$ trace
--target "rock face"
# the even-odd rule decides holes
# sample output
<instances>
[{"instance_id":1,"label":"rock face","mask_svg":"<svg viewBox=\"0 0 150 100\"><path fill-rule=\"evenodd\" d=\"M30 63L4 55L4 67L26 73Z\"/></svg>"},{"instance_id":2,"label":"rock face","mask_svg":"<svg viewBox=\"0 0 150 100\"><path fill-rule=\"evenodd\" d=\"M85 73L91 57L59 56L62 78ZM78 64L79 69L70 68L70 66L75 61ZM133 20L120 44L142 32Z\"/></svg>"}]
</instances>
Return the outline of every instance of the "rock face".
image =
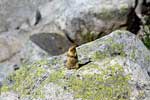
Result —
<instances>
[{"instance_id":1,"label":"rock face","mask_svg":"<svg viewBox=\"0 0 150 100\"><path fill-rule=\"evenodd\" d=\"M43 52L40 48L41 54L45 51L50 55L59 55L63 53L68 49L71 44L71 40L79 44L94 40L98 37L100 37L105 34L110 32L110 31L114 30L126 22L128 13L130 8L134 6L135 0L112 0L108 1L104 0L95 0L91 1L87 0L47 0L18 0L1 0L0 3L0 49L0 63L1 61L0 67L3 68L7 65L7 71L10 67L10 70L13 69L12 66L20 65L22 56L26 55L28 51L28 46L31 51L37 51L36 56L41 56L39 52L39 49L35 50L31 50L31 49L27 44L26 46L27 41L32 42L28 39L30 39L37 45L44 50ZM36 57L31 57L30 54L30 59ZM29 58L25 59L29 61ZM3 70L5 69L1 69L1 71ZM31 48L34 49L36 48Z\"/></svg>"},{"instance_id":2,"label":"rock face","mask_svg":"<svg viewBox=\"0 0 150 100\"><path fill-rule=\"evenodd\" d=\"M149 56L150 58L149 50L147 50L147 48L143 46L143 43L136 37L132 34L129 34L129 33L125 31L125 32L120 31L116 31L114 32L108 36L102 38L93 42L84 45L79 48L77 48L78 55L78 59L81 64L83 64L94 59L93 57L94 53L95 55L100 54L99 56L102 60L104 56L108 57L120 55L124 56L131 61L132 61L138 64L144 69L148 70L150 65L150 61ZM91 51L93 52L89 53ZM87 51L88 52L88 56L87 53ZM94 45L91 45L92 44Z\"/></svg>"},{"instance_id":3,"label":"rock face","mask_svg":"<svg viewBox=\"0 0 150 100\"><path fill-rule=\"evenodd\" d=\"M0 88L1 86L1 81L8 75L15 70L17 70L8 80L8 86L4 84L2 88L3 93L0 97L1 100L11 99L32 100L33 98L59 100L65 100L84 99L107 98L111 100L114 99L118 99L149 100L149 92L150 60L150 53L142 43L133 35L125 31L116 31L106 37L93 41L99 37L108 34L115 29L122 28L130 17L129 15L131 8L135 8L135 2L140 1L138 7L132 10L140 17L142 11L141 9L143 0L91 0L35 0L1 0L0 3L0 72ZM48 57L46 56L59 55L65 52L70 46L72 41L78 44L87 43L85 42L94 41L87 44L79 46L77 49L78 59L79 64L83 66L78 70L73 70L69 71L65 68L66 54L46 59ZM30 64L23 67L19 68L21 64ZM140 27L135 23L131 24L134 26ZM42 60L43 61L35 62L38 60ZM8 91L13 90L12 93ZM94 80L91 82L88 80ZM3 92L7 90L7 93ZM147 10L148 13L149 6ZM148 3L150 0L147 0ZM104 91L109 90L111 91ZM100 95L105 94L107 95Z\"/></svg>"},{"instance_id":4,"label":"rock face","mask_svg":"<svg viewBox=\"0 0 150 100\"><path fill-rule=\"evenodd\" d=\"M45 60L42 60L26 66L22 67L9 77L5 84L2 85L1 92L0 100L8 100L14 98L13 100L45 100L49 99L56 100L80 100L84 99L91 100L91 99L96 100L101 100L99 99L108 100L150 100L150 85L149 80L150 82L150 77L148 73L149 72L150 58L150 52L136 36L131 33L127 31L118 31L113 32L109 35L86 44L80 46L76 48L78 57L79 64L84 64L79 69L75 70L67 70L65 65L66 59L66 54L49 58Z\"/></svg>"},{"instance_id":5,"label":"rock face","mask_svg":"<svg viewBox=\"0 0 150 100\"><path fill-rule=\"evenodd\" d=\"M10 59L12 56L19 52L22 47L22 46L21 42L23 41L19 41L19 39L14 35L18 35L13 33L15 32L4 32L4 33L0 35L0 49L1 47L0 52L0 62Z\"/></svg>"},{"instance_id":6,"label":"rock face","mask_svg":"<svg viewBox=\"0 0 150 100\"><path fill-rule=\"evenodd\" d=\"M22 45L22 49L15 53L13 57L12 55L9 60L9 58L6 59L6 61L0 63L0 82L4 80L7 76L15 70L19 68L22 64L27 63L28 63L28 64L38 60L44 59L44 58L48 57L48 54L36 45L31 41L28 41L23 47ZM3 51L4 52L0 52L0 53L4 54L5 52ZM11 45L14 47L13 50L15 47L15 45ZM6 51L8 49L4 50ZM5 56L6 58L6 53ZM1 49L3 49L2 47ZM10 47L9 49L11 49ZM17 48L17 45L16 46Z\"/></svg>"},{"instance_id":7,"label":"rock face","mask_svg":"<svg viewBox=\"0 0 150 100\"><path fill-rule=\"evenodd\" d=\"M20 37L15 35L17 35L16 33L18 32L14 31L10 31L12 32L4 32L1 34L0 35L0 82L2 81L4 77L5 77L10 73L8 72L12 72L13 70L13 66L17 64L18 62L18 57L13 57L16 56L18 54L23 46L22 44L22 40L21 42L17 37Z\"/></svg>"},{"instance_id":8,"label":"rock face","mask_svg":"<svg viewBox=\"0 0 150 100\"><path fill-rule=\"evenodd\" d=\"M44 25L46 24L50 26L47 26L52 28L48 30L52 32L60 31L62 31L69 35L70 38L76 41L80 44L91 40L88 39L93 39L93 40L99 35L103 35L99 33L108 33L117 28L119 28L120 25L125 24L129 10L130 8L134 6L135 0L112 0L108 1L102 0L91 0L93 1L85 0L80 0L82 1L74 0L64 0L58 1L60 0L55 0L39 7L39 10L41 14L42 19L40 23L38 24ZM43 30L47 30L47 29L45 25L44 27L45 27ZM57 28L60 30L55 30L53 29L57 29ZM88 32L88 37L87 35Z\"/></svg>"},{"instance_id":9,"label":"rock face","mask_svg":"<svg viewBox=\"0 0 150 100\"><path fill-rule=\"evenodd\" d=\"M19 27L20 27L21 24L25 22L26 22L26 20L31 18L31 16L33 16L35 11L37 10L38 6L48 2L49 1L51 0L35 0L37 1L31 0L10 0L12 1L6 0L1 0L0 3L0 28L1 30L0 31L7 31L9 28L9 30L11 29L15 29ZM3 27L2 30L1 27L2 27Z\"/></svg>"},{"instance_id":10,"label":"rock face","mask_svg":"<svg viewBox=\"0 0 150 100\"><path fill-rule=\"evenodd\" d=\"M71 47L71 42L69 42L67 38L64 36L59 34L53 33L42 33L40 34L35 34L30 37L30 40L34 43L40 47L44 50L51 55L56 56L54 55L59 55L65 53L68 49L70 45Z\"/></svg>"}]
</instances>

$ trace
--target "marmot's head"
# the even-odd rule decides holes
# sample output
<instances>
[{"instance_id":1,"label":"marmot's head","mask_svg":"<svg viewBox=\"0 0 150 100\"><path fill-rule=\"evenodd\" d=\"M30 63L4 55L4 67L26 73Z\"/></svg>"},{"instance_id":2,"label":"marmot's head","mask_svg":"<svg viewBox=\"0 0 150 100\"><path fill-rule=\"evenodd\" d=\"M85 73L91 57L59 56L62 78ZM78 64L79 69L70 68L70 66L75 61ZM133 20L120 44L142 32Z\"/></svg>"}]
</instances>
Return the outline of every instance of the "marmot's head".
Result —
<instances>
[{"instance_id":1,"label":"marmot's head","mask_svg":"<svg viewBox=\"0 0 150 100\"><path fill-rule=\"evenodd\" d=\"M76 53L76 49L77 45L74 45L70 47L69 50L70 53Z\"/></svg>"}]
</instances>

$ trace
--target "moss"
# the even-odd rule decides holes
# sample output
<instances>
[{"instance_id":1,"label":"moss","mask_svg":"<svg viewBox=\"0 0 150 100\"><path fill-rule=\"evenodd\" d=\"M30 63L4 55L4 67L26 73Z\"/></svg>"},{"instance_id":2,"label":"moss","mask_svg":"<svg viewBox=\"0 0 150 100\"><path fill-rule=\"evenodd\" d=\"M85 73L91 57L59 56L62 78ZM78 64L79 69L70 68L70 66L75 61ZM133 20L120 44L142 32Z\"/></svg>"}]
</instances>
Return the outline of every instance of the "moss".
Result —
<instances>
[{"instance_id":1,"label":"moss","mask_svg":"<svg viewBox=\"0 0 150 100\"><path fill-rule=\"evenodd\" d=\"M103 11L96 15L96 17L98 17L99 19L108 20L109 20L115 17L114 16L115 11L111 11L105 8L104 8L100 11Z\"/></svg>"},{"instance_id":2,"label":"moss","mask_svg":"<svg viewBox=\"0 0 150 100\"><path fill-rule=\"evenodd\" d=\"M98 51L97 50L94 54L93 53L91 58L93 58L90 60L95 61L104 59L107 55L105 53Z\"/></svg>"},{"instance_id":3,"label":"moss","mask_svg":"<svg viewBox=\"0 0 150 100\"><path fill-rule=\"evenodd\" d=\"M22 98L26 97L33 98L44 98L43 89L43 87L47 84L51 82L58 83L59 80L64 78L64 67L58 69L54 69L53 66L55 66L58 64L60 64L61 67L62 62L63 64L62 60L55 58L53 59L45 60L45 59L29 65L24 64L21 68L10 75L4 83L3 87L1 89L2 92L12 91L17 92L20 96ZM51 73L48 72L46 68L51 66ZM11 81L11 85L9 84L8 86L8 80ZM45 68L45 66L46 66L48 67ZM59 85L61 85L60 83Z\"/></svg>"},{"instance_id":4,"label":"moss","mask_svg":"<svg viewBox=\"0 0 150 100\"><path fill-rule=\"evenodd\" d=\"M64 78L65 74L66 73L62 70L57 70L59 71L55 71L52 73L50 75L46 80L45 82L47 83L54 82L52 83L57 83L59 80Z\"/></svg>"},{"instance_id":5,"label":"moss","mask_svg":"<svg viewBox=\"0 0 150 100\"><path fill-rule=\"evenodd\" d=\"M128 5L124 4L126 5L120 5L120 13L124 14L128 12L129 8L128 10Z\"/></svg>"},{"instance_id":6,"label":"moss","mask_svg":"<svg viewBox=\"0 0 150 100\"><path fill-rule=\"evenodd\" d=\"M119 30L115 32L116 34L121 35L122 33L123 32Z\"/></svg>"},{"instance_id":7,"label":"moss","mask_svg":"<svg viewBox=\"0 0 150 100\"><path fill-rule=\"evenodd\" d=\"M8 77L9 78L7 79L12 81L12 85L7 85L7 84L6 82L2 88L2 92L10 91L14 91L20 94L21 98L22 97L32 94L33 97L43 97L42 93L39 91L40 90L36 88L39 86L35 84L40 84L35 82L40 82L42 75L47 71L43 68L43 64L44 65L48 62L44 60L42 61L40 61L31 65L27 65L23 66L18 70L14 73L13 73Z\"/></svg>"},{"instance_id":8,"label":"moss","mask_svg":"<svg viewBox=\"0 0 150 100\"><path fill-rule=\"evenodd\" d=\"M128 84L128 80L130 80L130 76L124 76L122 73L124 72L122 67L120 65L116 64L112 66L108 66L108 67L104 69L99 66L100 65L94 64L89 64L83 67L78 70L74 70L72 75L68 77L66 77L66 71L64 68L57 70L53 69L50 74L49 74L45 80L42 80L42 76L47 72L42 66L46 64L47 66L47 62L39 62L31 65L22 67L20 70L16 71L16 73L12 74L9 78L15 82L12 86L3 86L2 89L3 92L12 90L18 93L20 93L21 97L32 96L32 98L44 98L43 89L43 87L47 84L51 82L58 85L62 87L66 87L67 85L67 92L73 90L73 92L76 98L83 98L83 100L87 99L88 100L94 99L95 100L128 100L130 95L130 88ZM94 73L82 74L84 70L85 72L89 71L90 69L97 70L101 73ZM78 75L80 73L83 75Z\"/></svg>"},{"instance_id":9,"label":"moss","mask_svg":"<svg viewBox=\"0 0 150 100\"><path fill-rule=\"evenodd\" d=\"M99 35L98 37L99 33L92 31L88 31L90 32L85 33L87 34L83 33L80 34L83 41L83 43L85 43L93 41L99 37Z\"/></svg>"},{"instance_id":10,"label":"moss","mask_svg":"<svg viewBox=\"0 0 150 100\"><path fill-rule=\"evenodd\" d=\"M78 77L74 75L75 76L71 76L68 82L68 84L70 87L74 92L76 98L82 98L84 100L129 100L131 89L130 91L130 87L128 83L128 80L130 80L130 76L124 76L123 73L124 72L122 66L118 65L120 64L116 64L112 66L108 66L105 70L99 68L100 74L92 73L94 74L87 74L79 76ZM95 65L93 66L98 67L98 65ZM91 66L90 66L87 68L91 68Z\"/></svg>"},{"instance_id":11,"label":"moss","mask_svg":"<svg viewBox=\"0 0 150 100\"><path fill-rule=\"evenodd\" d=\"M150 48L150 16L144 16L145 24L144 26L143 24L143 30L144 32L143 33L142 40L145 45L149 50Z\"/></svg>"},{"instance_id":12,"label":"moss","mask_svg":"<svg viewBox=\"0 0 150 100\"><path fill-rule=\"evenodd\" d=\"M120 30L116 30L115 33L119 35L121 35L123 32L124 34L124 32ZM125 32L127 32L126 30Z\"/></svg>"},{"instance_id":13,"label":"moss","mask_svg":"<svg viewBox=\"0 0 150 100\"><path fill-rule=\"evenodd\" d=\"M118 16L120 20L125 18L127 16L127 12L128 14L130 7L129 9L128 5L124 4L125 5L120 5L119 14L119 16Z\"/></svg>"},{"instance_id":14,"label":"moss","mask_svg":"<svg viewBox=\"0 0 150 100\"><path fill-rule=\"evenodd\" d=\"M150 56L146 56L146 60L150 62Z\"/></svg>"},{"instance_id":15,"label":"moss","mask_svg":"<svg viewBox=\"0 0 150 100\"><path fill-rule=\"evenodd\" d=\"M126 56L126 54L124 50L124 45L122 44L112 42L114 41L110 38L104 41L106 42L103 44L106 44L106 47L104 51L99 51L101 50L97 51L93 52L95 53L90 54L91 61L103 60L104 59L108 57L119 56L117 55L124 57ZM110 44L111 42L111 46Z\"/></svg>"},{"instance_id":16,"label":"moss","mask_svg":"<svg viewBox=\"0 0 150 100\"><path fill-rule=\"evenodd\" d=\"M92 32L87 33L85 36L83 36L87 41L88 42L95 40L94 39L94 33Z\"/></svg>"},{"instance_id":17,"label":"moss","mask_svg":"<svg viewBox=\"0 0 150 100\"><path fill-rule=\"evenodd\" d=\"M122 44L116 43L112 43L111 48L112 51L109 52L113 55L114 54L115 54L119 55L124 56L126 55L123 49L124 49L124 45Z\"/></svg>"},{"instance_id":18,"label":"moss","mask_svg":"<svg viewBox=\"0 0 150 100\"><path fill-rule=\"evenodd\" d=\"M113 38L111 37L108 38L108 39L101 41L105 43L104 44L112 43L113 42Z\"/></svg>"},{"instance_id":19,"label":"moss","mask_svg":"<svg viewBox=\"0 0 150 100\"><path fill-rule=\"evenodd\" d=\"M142 90L140 90L138 94L137 100L138 99L139 100L143 100L144 97L146 97L145 92Z\"/></svg>"},{"instance_id":20,"label":"moss","mask_svg":"<svg viewBox=\"0 0 150 100\"><path fill-rule=\"evenodd\" d=\"M135 49L133 49L131 53L131 55L130 55L132 60L135 60Z\"/></svg>"},{"instance_id":21,"label":"moss","mask_svg":"<svg viewBox=\"0 0 150 100\"><path fill-rule=\"evenodd\" d=\"M103 11L97 14L96 15L96 16L98 19L107 20L115 19L119 20L117 19L122 20L123 19L124 21L124 17L126 17L128 10L129 10L128 5L123 5L119 8L121 9L114 9L110 10L112 9L102 8L101 11Z\"/></svg>"},{"instance_id":22,"label":"moss","mask_svg":"<svg viewBox=\"0 0 150 100\"><path fill-rule=\"evenodd\" d=\"M106 48L105 52L103 52L103 55L106 55L107 54L107 55L110 54L111 56L114 56L115 55L125 56L126 54L124 50L124 44L121 43L116 43L114 42L113 38L109 38L108 39L104 41L104 44L109 47L108 48ZM118 30L118 31L116 31L116 34L122 34L122 32ZM104 53L105 53L105 54Z\"/></svg>"},{"instance_id":23,"label":"moss","mask_svg":"<svg viewBox=\"0 0 150 100\"><path fill-rule=\"evenodd\" d=\"M2 92L6 92L10 89L9 88L8 86L4 84L2 88L1 89L0 93Z\"/></svg>"}]
</instances>

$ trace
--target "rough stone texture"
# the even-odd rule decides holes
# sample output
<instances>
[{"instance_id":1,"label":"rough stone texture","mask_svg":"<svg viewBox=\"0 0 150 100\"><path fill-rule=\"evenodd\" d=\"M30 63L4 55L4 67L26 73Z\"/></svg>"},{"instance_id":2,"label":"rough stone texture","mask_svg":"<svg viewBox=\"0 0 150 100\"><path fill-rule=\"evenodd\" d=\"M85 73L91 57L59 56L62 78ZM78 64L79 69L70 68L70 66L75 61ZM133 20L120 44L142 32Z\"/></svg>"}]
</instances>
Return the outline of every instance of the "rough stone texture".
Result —
<instances>
[{"instance_id":1,"label":"rough stone texture","mask_svg":"<svg viewBox=\"0 0 150 100\"><path fill-rule=\"evenodd\" d=\"M11 73L17 68L18 68L25 63L31 63L35 61L43 59L48 56L48 54L36 45L31 41L26 42L23 46L22 44L22 46L21 50L20 48L19 51L15 53L16 54L12 56L7 58L6 60L0 63L0 82L2 81ZM12 48L10 48L8 49L8 48L4 51L0 52L1 53L3 54L5 58L7 57L6 52L8 50ZM15 45L13 44L10 46L14 48L12 49L15 49ZM0 57L1 59L2 57L2 56ZM21 42L20 40L19 43ZM14 50L9 50L12 51ZM1 49L3 49L2 47ZM11 55L7 55L9 56ZM17 48L17 45L16 46ZM17 49L18 51L18 48ZM9 54L9 51L8 53ZM4 54L5 53L5 56Z\"/></svg>"},{"instance_id":2,"label":"rough stone texture","mask_svg":"<svg viewBox=\"0 0 150 100\"><path fill-rule=\"evenodd\" d=\"M9 93L1 94L2 96L3 94L3 98L0 97L1 100L19 100L18 97L18 95L12 92L7 92Z\"/></svg>"},{"instance_id":3,"label":"rough stone texture","mask_svg":"<svg viewBox=\"0 0 150 100\"><path fill-rule=\"evenodd\" d=\"M20 42L18 38L15 37L17 36L14 36L13 32L6 32L0 35L0 62L10 59L13 55L19 52L22 46L21 41Z\"/></svg>"},{"instance_id":4,"label":"rough stone texture","mask_svg":"<svg viewBox=\"0 0 150 100\"><path fill-rule=\"evenodd\" d=\"M111 34L100 39L98 39L94 41L81 46L77 48L77 52L78 58L80 64L83 64L89 61L95 61L95 56L92 56L96 54L97 55L96 57L104 61L107 61L106 58L110 58L114 56L124 56L126 58L119 58L119 59L116 57L114 58L120 60L119 63L123 63L121 64L126 66L123 66L125 70L132 75L133 78L132 83L133 84L138 87L139 86L141 90L141 87L145 87L142 85L147 84L145 89L141 91L147 91L146 88L150 88L149 87L149 86L147 87L149 84L150 77L148 74L150 70L150 52L136 36L126 31L115 31L111 33ZM146 92L145 92L147 97L145 98L134 97L140 94L138 93L140 93L138 89L139 88L134 89L133 94L133 98L130 99L133 100L148 100L150 97L148 94L150 91Z\"/></svg>"},{"instance_id":5,"label":"rough stone texture","mask_svg":"<svg viewBox=\"0 0 150 100\"><path fill-rule=\"evenodd\" d=\"M5 61L3 60L11 59L16 53L21 51L21 49L19 45L23 45L29 40L29 36L34 34L47 33L57 33L57 34L65 36L63 33L65 33L69 35L73 40L76 39L80 43L78 44L96 39L99 34L105 30L112 30L119 26L121 24L125 22L128 11L134 4L134 0L113 0L109 1L101 0L96 0L92 1L86 0L79 1L75 0L39 0L10 0L12 1L6 0L1 0L0 3L0 37L3 36L1 37L5 38L0 40L0 48L1 46L0 53L0 61ZM68 41L66 37L56 40L58 43L62 42L62 44L67 44L65 45L61 45L62 51L58 51L59 47L55 47L55 41L49 44L52 48L53 46L52 50L48 50L50 46L47 46L47 44L43 44L43 42L39 43L41 48L42 48L43 45L46 52L47 50L50 55L56 55L63 53L67 50L70 45L69 39ZM46 39L40 38L42 42ZM13 32L16 33L14 37ZM37 18L40 16L42 18ZM78 33L79 31L79 34L75 34ZM37 25L34 24L37 23ZM9 33L8 35L6 34ZM30 36L33 37L35 36Z\"/></svg>"},{"instance_id":6,"label":"rough stone texture","mask_svg":"<svg viewBox=\"0 0 150 100\"><path fill-rule=\"evenodd\" d=\"M24 80L29 82L17 87L21 90L16 89L15 91L19 92L21 94L24 89L26 94L29 90L34 96L34 92L36 94L37 89L45 89L45 99L51 98L55 100L59 100L61 96L65 100L69 98L68 100L72 100L76 97L82 97L81 95L77 96L78 90L75 94L67 90L67 92L63 91L70 86L69 81L61 77L60 78L61 73L53 73L54 72L60 72L62 69L65 77L69 78L76 74L81 74L90 75L86 72L92 73L103 72L100 70L96 70L98 68L90 69L91 66L96 65L100 67L110 67L104 64L108 61L108 65L113 65L114 61L125 69L124 75L131 74L132 79L130 83L133 90L131 95L134 94L131 99L136 100L149 100L149 89L150 63L150 54L148 50L143 46L142 42L138 40L135 36L127 32L115 32L110 35L103 38L87 44L80 46L77 50L79 62L80 64L84 64L90 61L92 62L82 67L78 72L74 71L67 71L64 67L64 62L66 62L66 55L55 57L48 59L49 64L43 64L43 62L37 63L32 65L35 61L47 58L48 54L41 49L43 49L51 55L55 55L63 53L66 51L70 44L70 43L65 36L66 33L74 42L75 40L79 44L94 40L98 37L104 35L117 28L126 22L128 11L129 13L130 8L134 6L135 0L108 0L110 1L102 0L36 0L0 0L0 5L0 63L0 82L10 74L16 68L20 67L21 63L26 64L30 64L31 70L21 69L19 75L22 78L16 77L18 78L17 82L24 82ZM61 38L56 38L54 42L53 36L50 39L42 33L54 33L58 34L62 36ZM8 100L15 98L20 99L10 92L10 93L2 95L0 99L5 99L8 94ZM50 80L51 84L47 83L43 85L41 82L45 82L45 78L52 78L49 76L53 76L52 80L60 79L60 82L56 81L56 83ZM42 65L41 69L46 69L48 70L43 72L39 69L37 67ZM30 94L29 97L25 97L25 100L31 100L32 96ZM25 72L29 73L24 77L21 76L24 71ZM30 36L34 38L33 41L28 40ZM46 76L40 76L40 73L46 73ZM64 88L61 83L68 85ZM50 87L55 91L51 93ZM38 70L35 75L34 70ZM68 82L68 83L63 83L64 80ZM63 47L66 42L65 48ZM97 61L98 58L101 61ZM82 75L81 78L85 78ZM85 90L82 87L81 90ZM24 88L23 86L27 86ZM38 38L40 41L39 43ZM33 44L36 43L37 45ZM70 87L74 88L73 86Z\"/></svg>"},{"instance_id":7,"label":"rough stone texture","mask_svg":"<svg viewBox=\"0 0 150 100\"><path fill-rule=\"evenodd\" d=\"M87 39L91 38L94 39L101 33L108 33L115 29L119 27L120 25L125 24L127 16L128 13L130 8L134 6L134 1L136 0L112 0L108 1L102 0L91 0L93 1L85 0L79 0L81 1L75 0L54 0L54 1L44 4L46 5L41 5L39 8L42 18L39 24L38 26L37 24L38 29L42 31L43 30L51 32L56 32L62 31L69 35L69 37L78 42L79 44L85 42L90 41ZM92 32L95 34L90 34L90 32ZM87 33L89 33L87 37L86 36ZM51 27L51 29L48 28Z\"/></svg>"},{"instance_id":8,"label":"rough stone texture","mask_svg":"<svg viewBox=\"0 0 150 100\"><path fill-rule=\"evenodd\" d=\"M8 74L14 70L14 66L20 66L20 58L22 57L18 56L18 55L23 47L25 45L23 44L27 39L27 33L23 31L15 30L10 30L12 31L2 32L0 35L0 81L2 81Z\"/></svg>"},{"instance_id":9,"label":"rough stone texture","mask_svg":"<svg viewBox=\"0 0 150 100\"><path fill-rule=\"evenodd\" d=\"M51 0L35 0L37 1L33 0L10 0L12 1L8 0L1 0L0 3L0 27L2 24L2 27L5 27L9 29L14 29L18 27L24 22L26 22L26 20L31 18L31 16L33 16L35 11L37 10L38 6L48 2ZM1 30L1 26L0 28Z\"/></svg>"},{"instance_id":10,"label":"rough stone texture","mask_svg":"<svg viewBox=\"0 0 150 100\"><path fill-rule=\"evenodd\" d=\"M138 64L144 69L149 69L150 65L150 54L148 49L143 45L142 41L139 40L135 35L130 33L126 31L115 31L109 35L100 39L97 39L97 40L84 45L77 48L78 56L79 59L78 59L81 64L85 63L90 60L92 60L92 58L93 52L103 54L103 53L107 53L106 56L111 57L109 56L121 55L125 55L126 58ZM92 51L90 54L89 52L91 51ZM87 53L87 51L88 52L88 56ZM92 44L94 45L91 45ZM117 50L118 49L120 50Z\"/></svg>"},{"instance_id":11,"label":"rough stone texture","mask_svg":"<svg viewBox=\"0 0 150 100\"><path fill-rule=\"evenodd\" d=\"M48 53L44 51L34 43L31 41L30 41L26 42L26 43L19 54L18 55L24 64L25 62L28 63L32 63L32 62L40 60L46 58L44 57L48 57Z\"/></svg>"},{"instance_id":12,"label":"rough stone texture","mask_svg":"<svg viewBox=\"0 0 150 100\"><path fill-rule=\"evenodd\" d=\"M71 45L70 41L68 41L68 39L64 36L59 34L53 33L42 33L40 34L36 34L31 36L30 39L33 42L44 50L51 55L55 56L58 55L65 53Z\"/></svg>"},{"instance_id":13,"label":"rough stone texture","mask_svg":"<svg viewBox=\"0 0 150 100\"><path fill-rule=\"evenodd\" d=\"M65 66L66 58L66 54L49 58L26 66L22 68L15 72L15 74L10 77L10 81L16 81L9 86L8 87L5 83L1 89L2 93L0 97L1 100L5 100L6 96L12 100L45 100L49 99L56 100L80 100L84 99L91 100L91 99L98 100L102 99L105 100L117 100L150 100L150 77L147 72L148 71L150 56L149 57L150 52L146 48L139 39L136 38L136 36L129 32L125 31L115 31L109 35L86 44L82 45L77 48L77 51L79 63L84 63L88 61L86 58L90 59L90 62L84 65L80 68L76 70L68 70ZM13 94L8 91L15 91L15 95L19 95L19 99L18 97L14 99L11 98Z\"/></svg>"}]
</instances>

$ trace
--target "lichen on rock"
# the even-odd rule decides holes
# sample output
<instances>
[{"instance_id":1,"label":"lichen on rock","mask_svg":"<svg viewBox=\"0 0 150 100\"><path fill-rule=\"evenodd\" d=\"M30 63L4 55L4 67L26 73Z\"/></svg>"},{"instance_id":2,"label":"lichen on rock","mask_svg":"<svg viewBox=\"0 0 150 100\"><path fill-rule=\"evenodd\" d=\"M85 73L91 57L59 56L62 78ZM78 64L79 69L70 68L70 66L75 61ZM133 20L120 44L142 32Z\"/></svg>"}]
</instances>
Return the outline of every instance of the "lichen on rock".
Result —
<instances>
[{"instance_id":1,"label":"lichen on rock","mask_svg":"<svg viewBox=\"0 0 150 100\"><path fill-rule=\"evenodd\" d=\"M92 100L90 99L99 100L128 100L130 96L130 92L131 92L130 86L128 83L129 79L130 80L129 76L124 76L123 73L123 68L119 64L115 64L111 66L107 66L107 68L105 69L101 68L99 65L95 64L89 64L80 69L77 75L76 74L70 77L69 82L68 82L70 87L75 93L75 97L80 98L81 98L84 100ZM85 72L87 73L84 73Z\"/></svg>"},{"instance_id":2,"label":"lichen on rock","mask_svg":"<svg viewBox=\"0 0 150 100\"><path fill-rule=\"evenodd\" d=\"M126 31L115 31L109 35L86 44L80 46L76 48L78 57L79 64L84 64L78 69L68 70L65 65L67 55L65 54L58 56L47 58L29 65L26 65L22 67L14 73L7 78L6 83L2 86L1 91L0 99L4 100L6 97L11 97L12 92L16 94L15 97L20 100L45 100L49 99L56 100L105 100L139 100L139 98L149 98L150 91L146 89L149 88L149 77L147 73L149 65L149 52L145 46L132 34ZM145 62L141 62L144 57ZM89 63L85 64L89 59ZM130 41L132 44L127 43ZM143 57L140 56L143 55Z\"/></svg>"}]
</instances>

